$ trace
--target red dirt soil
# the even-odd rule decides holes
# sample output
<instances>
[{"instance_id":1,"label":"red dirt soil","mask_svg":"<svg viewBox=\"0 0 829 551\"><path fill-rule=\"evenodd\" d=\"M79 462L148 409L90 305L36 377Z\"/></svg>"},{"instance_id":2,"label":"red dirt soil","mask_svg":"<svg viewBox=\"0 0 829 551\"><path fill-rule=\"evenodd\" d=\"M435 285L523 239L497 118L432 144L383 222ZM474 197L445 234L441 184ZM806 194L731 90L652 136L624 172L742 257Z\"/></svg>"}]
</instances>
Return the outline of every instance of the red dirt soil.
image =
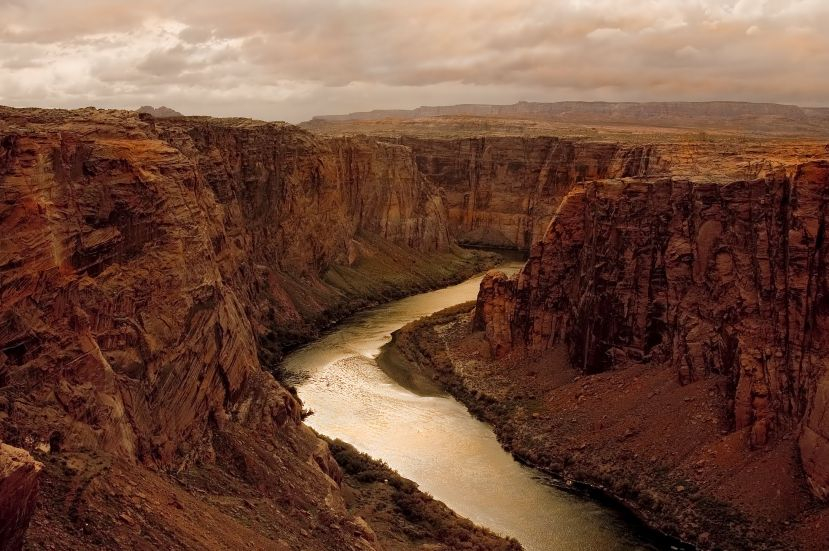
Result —
<instances>
[{"instance_id":1,"label":"red dirt soil","mask_svg":"<svg viewBox=\"0 0 829 551\"><path fill-rule=\"evenodd\" d=\"M675 370L632 363L601 374L581 375L569 365L566 350L559 346L531 359L517 352L495 361L482 332L472 331L470 303L411 324L395 335L394 344L410 361L413 369L423 369L484 420L492 423L503 446L528 463L563 479L596 486L623 503L654 528L707 549L824 549L829 539L829 510L811 496L799 465L796 438L786 436L762 449L749 450L747 430L730 432L725 377L713 375L684 386L678 382Z\"/></svg>"}]
</instances>

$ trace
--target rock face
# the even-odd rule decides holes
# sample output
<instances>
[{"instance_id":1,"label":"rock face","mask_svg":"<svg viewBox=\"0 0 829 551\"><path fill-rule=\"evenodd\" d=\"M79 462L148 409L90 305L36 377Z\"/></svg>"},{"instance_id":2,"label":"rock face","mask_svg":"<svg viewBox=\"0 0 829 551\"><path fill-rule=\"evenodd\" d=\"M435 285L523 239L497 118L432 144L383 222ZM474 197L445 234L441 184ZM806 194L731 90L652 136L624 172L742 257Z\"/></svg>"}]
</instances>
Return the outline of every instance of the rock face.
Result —
<instances>
[{"instance_id":1,"label":"rock face","mask_svg":"<svg viewBox=\"0 0 829 551\"><path fill-rule=\"evenodd\" d=\"M143 106L136 110L136 112L151 115L156 118L183 117L184 115L179 112L165 106L162 106L157 108L150 106Z\"/></svg>"},{"instance_id":2,"label":"rock face","mask_svg":"<svg viewBox=\"0 0 829 551\"><path fill-rule=\"evenodd\" d=\"M449 251L450 241L442 201L404 147L366 139L321 141L291 125L193 119L158 120L128 112L0 110L0 380L6 412L0 421L0 437L12 444L54 453L97 453L128 462L175 470L216 455L215 439L286 450L301 456L301 467L290 467L300 481L313 479L323 489L339 476L333 462L300 420L301 403L260 367L262 339L278 354L283 344L272 331L280 326L300 333L309 321L323 320L327 312L349 309L349 300L369 300L376 289L355 287L380 251L394 255L395 284L429 284L426 270L413 270L419 261ZM276 469L275 458L242 451L249 473Z\"/></svg>"},{"instance_id":3,"label":"rock face","mask_svg":"<svg viewBox=\"0 0 829 551\"><path fill-rule=\"evenodd\" d=\"M612 143L577 142L555 138L485 137L470 139L428 139L404 137L397 140L414 151L419 170L441 186L444 192L451 230L462 244L529 250L530 246L541 238L560 201L576 183L596 179L646 175L664 171L665 167L652 146L624 146Z\"/></svg>"},{"instance_id":4,"label":"rock face","mask_svg":"<svg viewBox=\"0 0 829 551\"><path fill-rule=\"evenodd\" d=\"M35 507L39 477L43 466L37 462L24 450L0 443L0 548L4 551L15 551L21 549L24 541L24 536Z\"/></svg>"},{"instance_id":5,"label":"rock face","mask_svg":"<svg viewBox=\"0 0 829 551\"><path fill-rule=\"evenodd\" d=\"M728 183L703 183L674 179L631 179L590 182L573 189L563 201L542 242L533 247L530 259L516 279L510 280L499 274L489 274L482 283L474 320L485 331L494 355L501 357L514 350L536 353L566 343L572 364L587 372L605 371L632 361L671 365L683 385L712 373L729 375L734 429L746 429L751 447L762 447L772 438L799 431L802 462L815 496L826 497L829 489L829 425L824 414L829 404L829 343L827 339L827 248L825 231L829 184L829 162L814 162L800 166L790 176L782 171L759 180Z\"/></svg>"},{"instance_id":6,"label":"rock face","mask_svg":"<svg viewBox=\"0 0 829 551\"><path fill-rule=\"evenodd\" d=\"M93 422L73 424L62 437L65 447L100 446L106 451L164 463L173 459L177 445L202 431L210 415L225 415L259 367L256 352L257 324L295 323L326 308L326 303L302 308L297 304L312 302L314 287L325 288L320 277L332 263L348 264L364 233L426 253L449 246L441 203L401 147L367 141L319 143L305 133L287 125L193 122L157 126L125 114L108 114L76 128L71 120L43 121L41 128L8 131L2 136L3 224L2 346L6 384L36 369L52 380L57 402L30 404L39 411L51 409ZM275 387L279 424L299 413L294 399Z\"/></svg>"}]
</instances>

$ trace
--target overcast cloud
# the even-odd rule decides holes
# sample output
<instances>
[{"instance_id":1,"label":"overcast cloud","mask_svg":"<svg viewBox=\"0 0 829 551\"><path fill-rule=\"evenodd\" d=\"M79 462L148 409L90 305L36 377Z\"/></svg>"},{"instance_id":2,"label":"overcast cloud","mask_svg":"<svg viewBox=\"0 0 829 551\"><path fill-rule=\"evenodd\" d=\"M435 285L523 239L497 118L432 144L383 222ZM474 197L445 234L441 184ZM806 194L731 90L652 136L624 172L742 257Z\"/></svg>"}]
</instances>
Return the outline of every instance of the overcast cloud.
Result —
<instances>
[{"instance_id":1,"label":"overcast cloud","mask_svg":"<svg viewBox=\"0 0 829 551\"><path fill-rule=\"evenodd\" d=\"M170 106L187 114L237 115L297 122L317 114L472 102L491 103L569 100L694 100L727 99L829 106L829 2L825 0L313 0L204 0L198 1L0 0L0 104L19 106L81 107L89 106L133 108L145 104Z\"/></svg>"}]
</instances>

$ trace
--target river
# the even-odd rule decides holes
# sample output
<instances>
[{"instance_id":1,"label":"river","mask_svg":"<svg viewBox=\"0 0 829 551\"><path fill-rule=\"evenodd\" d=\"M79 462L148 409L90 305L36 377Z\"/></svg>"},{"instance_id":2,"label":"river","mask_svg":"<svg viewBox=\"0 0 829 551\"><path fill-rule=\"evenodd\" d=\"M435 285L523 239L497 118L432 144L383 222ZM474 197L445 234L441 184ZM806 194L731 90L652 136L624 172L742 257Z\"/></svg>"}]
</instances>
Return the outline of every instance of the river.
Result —
<instances>
[{"instance_id":1,"label":"river","mask_svg":"<svg viewBox=\"0 0 829 551\"><path fill-rule=\"evenodd\" d=\"M640 530L613 509L554 486L546 476L520 464L499 446L491 426L474 419L462 404L443 392L413 394L379 368L376 359L392 332L411 321L476 297L481 275L460 284L395 301L355 314L318 340L288 355L283 365L305 405L315 412L305 422L322 434L348 442L361 451L380 459L463 516L500 534L515 537L527 551L580 550L612 551L657 548L646 542ZM498 268L512 274L521 267L521 262L509 261Z\"/></svg>"}]
</instances>

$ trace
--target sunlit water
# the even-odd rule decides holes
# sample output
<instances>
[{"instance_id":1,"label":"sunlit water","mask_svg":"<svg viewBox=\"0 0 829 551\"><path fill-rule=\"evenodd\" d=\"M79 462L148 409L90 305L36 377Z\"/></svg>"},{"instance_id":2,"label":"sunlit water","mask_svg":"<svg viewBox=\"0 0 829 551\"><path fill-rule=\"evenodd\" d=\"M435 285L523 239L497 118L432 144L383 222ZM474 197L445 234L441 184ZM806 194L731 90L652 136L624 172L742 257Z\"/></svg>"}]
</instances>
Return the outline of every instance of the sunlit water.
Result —
<instances>
[{"instance_id":1,"label":"sunlit water","mask_svg":"<svg viewBox=\"0 0 829 551\"><path fill-rule=\"evenodd\" d=\"M544 476L514 461L499 445L490 426L474 419L464 406L448 395L418 396L398 384L379 368L376 359L382 346L390 341L390 334L407 323L434 312L476 298L481 276L451 287L406 298L359 313L337 326L331 333L286 357L284 365L306 406L316 412L306 420L317 432L348 442L360 450L383 461L460 514L500 534L515 537L527 551L652 549L615 511L552 486ZM508 273L517 271L522 264L512 261L500 267Z\"/></svg>"}]
</instances>

